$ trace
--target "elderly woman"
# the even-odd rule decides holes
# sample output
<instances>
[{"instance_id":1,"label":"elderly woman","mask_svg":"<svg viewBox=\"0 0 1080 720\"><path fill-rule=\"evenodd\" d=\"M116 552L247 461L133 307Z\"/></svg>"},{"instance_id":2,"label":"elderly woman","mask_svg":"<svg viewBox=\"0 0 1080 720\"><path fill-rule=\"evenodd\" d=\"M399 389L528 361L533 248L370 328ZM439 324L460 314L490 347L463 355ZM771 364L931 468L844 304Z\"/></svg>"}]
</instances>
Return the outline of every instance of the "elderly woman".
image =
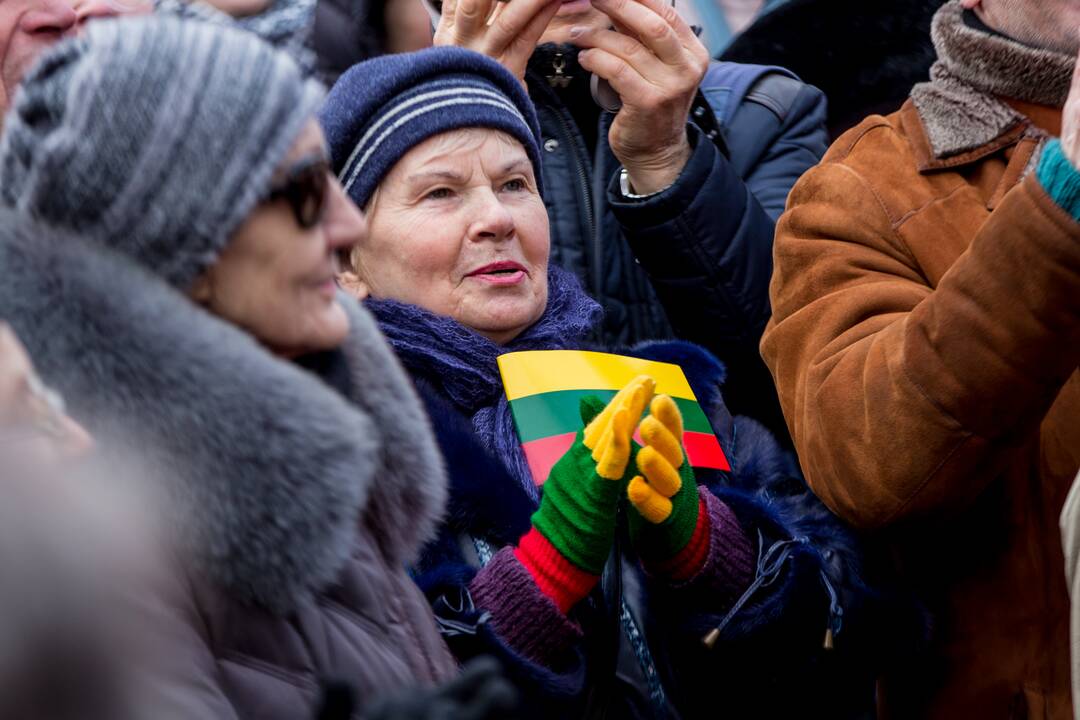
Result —
<instances>
[{"instance_id":1,"label":"elderly woman","mask_svg":"<svg viewBox=\"0 0 1080 720\"><path fill-rule=\"evenodd\" d=\"M336 256L365 237L364 219L329 173L324 138L313 116L323 91L305 80L292 60L247 33L157 17L94 22L83 36L55 47L28 76L4 124L0 147L0 197L18 215L2 217L0 310L32 355L45 382L63 394L71 415L93 435L99 454L161 496L163 540L170 549L144 590L131 598L163 665L145 689L153 718L313 718L322 682L347 682L358 700L437 683L458 673L423 596L403 569L435 530L445 497L444 468L422 406L369 315L335 290Z\"/></svg>"},{"instance_id":2,"label":"elderly woman","mask_svg":"<svg viewBox=\"0 0 1080 720\"><path fill-rule=\"evenodd\" d=\"M793 465L758 424L729 416L719 391L724 371L709 354L684 342L645 345L623 352L681 365L712 423L733 472L692 471L684 460L681 418L670 398L653 397L649 378L635 380L602 413L599 401L583 406L583 430L539 492L521 450L495 359L512 350L588 349L601 312L572 277L549 264L549 232L539 173L541 139L532 107L520 84L497 63L459 49L441 48L357 64L333 88L321 114L337 172L349 196L367 212L369 236L350 250L342 285L364 298L427 402L451 472L450 515L416 567L417 579L433 603L452 648L462 658L484 651L502 656L542 717L569 717L606 710L612 717L689 715L767 717L812 710L839 718L873 699L865 668L843 679L823 672L856 648L859 633L840 623L842 613L857 614L865 595L851 538L809 493ZM630 439L646 406L640 452Z\"/></svg>"}]
</instances>

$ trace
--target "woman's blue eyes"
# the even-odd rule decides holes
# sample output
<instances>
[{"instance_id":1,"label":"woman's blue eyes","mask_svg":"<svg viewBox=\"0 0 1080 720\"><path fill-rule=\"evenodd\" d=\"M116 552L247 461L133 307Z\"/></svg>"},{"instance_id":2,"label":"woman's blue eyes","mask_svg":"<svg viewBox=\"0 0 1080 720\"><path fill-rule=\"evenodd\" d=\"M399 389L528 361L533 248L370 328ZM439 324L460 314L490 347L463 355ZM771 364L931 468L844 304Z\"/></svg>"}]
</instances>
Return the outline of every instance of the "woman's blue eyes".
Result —
<instances>
[{"instance_id":1,"label":"woman's blue eyes","mask_svg":"<svg viewBox=\"0 0 1080 720\"><path fill-rule=\"evenodd\" d=\"M519 192L527 189L527 186L524 180L520 179L516 179L507 182L503 185L503 189L513 192Z\"/></svg>"}]
</instances>

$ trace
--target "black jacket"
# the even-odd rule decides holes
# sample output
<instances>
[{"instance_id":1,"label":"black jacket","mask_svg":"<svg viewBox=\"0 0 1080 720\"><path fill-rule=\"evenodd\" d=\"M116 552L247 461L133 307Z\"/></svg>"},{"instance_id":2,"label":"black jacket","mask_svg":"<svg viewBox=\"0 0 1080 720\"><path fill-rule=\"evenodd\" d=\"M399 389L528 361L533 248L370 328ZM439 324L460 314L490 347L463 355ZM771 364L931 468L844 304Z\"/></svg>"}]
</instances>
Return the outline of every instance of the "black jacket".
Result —
<instances>
[{"instance_id":1,"label":"black jacket","mask_svg":"<svg viewBox=\"0 0 1080 720\"><path fill-rule=\"evenodd\" d=\"M553 89L545 76L551 72L534 58L527 73L530 95L537 107L543 138L543 181L551 225L552 261L578 275L587 291L605 308L602 344L626 345L647 340L677 338L701 344L724 362L735 382L726 397L732 412L752 415L780 437L787 435L769 374L758 354L758 343L770 313L768 286L771 275L774 226L794 182L825 153L825 103L821 93L780 68L714 62L700 90L722 128L723 140L715 144L693 123L688 127L693 154L674 186L640 202L622 197L618 180L620 166L608 146L607 133L615 115L608 112L590 114L566 103L590 103L588 95ZM571 83L588 83L569 52L566 58ZM581 127L594 117L598 127Z\"/></svg>"}]
</instances>

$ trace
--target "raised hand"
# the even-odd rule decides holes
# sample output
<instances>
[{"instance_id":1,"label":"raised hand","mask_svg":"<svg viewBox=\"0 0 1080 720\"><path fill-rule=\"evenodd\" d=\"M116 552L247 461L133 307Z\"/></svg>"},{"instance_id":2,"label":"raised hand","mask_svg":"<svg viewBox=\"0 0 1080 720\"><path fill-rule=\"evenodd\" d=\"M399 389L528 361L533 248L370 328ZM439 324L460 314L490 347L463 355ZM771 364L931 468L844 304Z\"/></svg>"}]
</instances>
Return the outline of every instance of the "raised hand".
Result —
<instances>
[{"instance_id":1,"label":"raised hand","mask_svg":"<svg viewBox=\"0 0 1080 720\"><path fill-rule=\"evenodd\" d=\"M656 192L674 183L691 155L686 129L690 109L711 57L688 25L674 9L660 0L593 0L593 5L609 17L617 30L584 27L571 28L571 42L585 50L578 56L581 66L607 80L622 99L622 106L609 131L609 142L613 153L627 171L633 190L641 195Z\"/></svg>"},{"instance_id":2,"label":"raised hand","mask_svg":"<svg viewBox=\"0 0 1080 720\"><path fill-rule=\"evenodd\" d=\"M525 67L540 38L560 6L560 0L515 0L511 2L499 2L495 0L445 0L433 41L435 46L452 45L471 49L493 58L510 70L524 84Z\"/></svg>"}]
</instances>

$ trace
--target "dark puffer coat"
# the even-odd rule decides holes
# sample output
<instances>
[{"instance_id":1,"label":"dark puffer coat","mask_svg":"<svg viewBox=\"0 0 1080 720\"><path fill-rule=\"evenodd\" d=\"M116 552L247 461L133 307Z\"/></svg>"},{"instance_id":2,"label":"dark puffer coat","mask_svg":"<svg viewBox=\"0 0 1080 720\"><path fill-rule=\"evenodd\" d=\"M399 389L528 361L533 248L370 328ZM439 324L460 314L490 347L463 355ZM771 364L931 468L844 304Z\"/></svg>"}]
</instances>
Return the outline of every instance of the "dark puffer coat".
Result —
<instances>
[{"instance_id":1,"label":"dark puffer coat","mask_svg":"<svg viewBox=\"0 0 1080 720\"><path fill-rule=\"evenodd\" d=\"M153 573L133 585L131 619L160 653L141 692L154 718L247 718L297 720L313 717L322 682L329 679L351 682L361 703L381 694L449 679L457 672L425 599L403 570L434 531L447 494L443 465L421 404L368 314L353 302L347 304L352 332L343 347L309 362L323 377L270 355L248 335L208 315L165 284L107 250L16 229L16 219L0 218L0 263L6 280L0 288L0 313L26 345L45 380L65 396L71 414L93 433L103 458L118 461L117 482L135 464L138 479L169 503L161 518L168 549Z\"/></svg>"}]
</instances>

